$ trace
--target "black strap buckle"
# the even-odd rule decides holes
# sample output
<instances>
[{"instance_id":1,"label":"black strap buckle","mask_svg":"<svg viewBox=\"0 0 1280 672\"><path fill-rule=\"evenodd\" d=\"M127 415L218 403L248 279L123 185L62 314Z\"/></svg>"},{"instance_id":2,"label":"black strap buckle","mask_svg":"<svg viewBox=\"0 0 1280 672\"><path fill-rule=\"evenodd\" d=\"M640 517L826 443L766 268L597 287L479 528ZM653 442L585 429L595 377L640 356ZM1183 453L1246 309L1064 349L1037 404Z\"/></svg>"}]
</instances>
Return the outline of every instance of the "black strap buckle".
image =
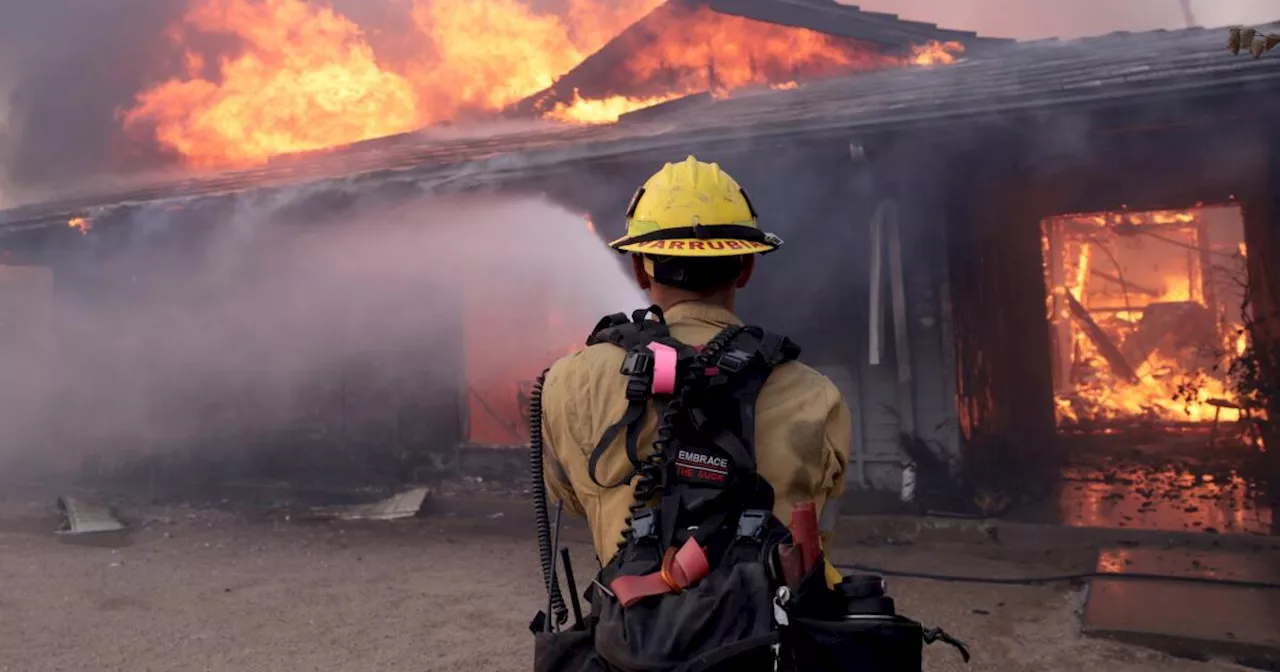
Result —
<instances>
[{"instance_id":1,"label":"black strap buckle","mask_svg":"<svg viewBox=\"0 0 1280 672\"><path fill-rule=\"evenodd\" d=\"M626 398L630 401L642 401L648 398L651 386L651 382L647 377L639 375L632 375L628 380L626 387Z\"/></svg>"},{"instance_id":2,"label":"black strap buckle","mask_svg":"<svg viewBox=\"0 0 1280 672\"><path fill-rule=\"evenodd\" d=\"M657 512L654 510L647 510L635 515L632 519L631 527L633 534L633 538L637 540L656 537L657 520Z\"/></svg>"},{"instance_id":3,"label":"black strap buckle","mask_svg":"<svg viewBox=\"0 0 1280 672\"><path fill-rule=\"evenodd\" d=\"M654 364L654 357L649 351L637 349L627 352L619 372L630 377L626 386L626 398L631 401L640 401L648 398L651 385L651 377Z\"/></svg>"},{"instance_id":4,"label":"black strap buckle","mask_svg":"<svg viewBox=\"0 0 1280 672\"><path fill-rule=\"evenodd\" d=\"M740 349L735 349L726 352L720 356L718 363L718 368L724 371L732 374L740 372L751 361L752 354Z\"/></svg>"},{"instance_id":5,"label":"black strap buckle","mask_svg":"<svg viewBox=\"0 0 1280 672\"><path fill-rule=\"evenodd\" d=\"M737 533L737 537L755 540L759 539L767 519L771 512L762 510L745 510L740 516L738 520Z\"/></svg>"},{"instance_id":6,"label":"black strap buckle","mask_svg":"<svg viewBox=\"0 0 1280 672\"><path fill-rule=\"evenodd\" d=\"M651 372L654 364L654 357L648 350L632 350L627 353L620 368L620 372L624 375L632 376L640 374L647 374Z\"/></svg>"}]
</instances>

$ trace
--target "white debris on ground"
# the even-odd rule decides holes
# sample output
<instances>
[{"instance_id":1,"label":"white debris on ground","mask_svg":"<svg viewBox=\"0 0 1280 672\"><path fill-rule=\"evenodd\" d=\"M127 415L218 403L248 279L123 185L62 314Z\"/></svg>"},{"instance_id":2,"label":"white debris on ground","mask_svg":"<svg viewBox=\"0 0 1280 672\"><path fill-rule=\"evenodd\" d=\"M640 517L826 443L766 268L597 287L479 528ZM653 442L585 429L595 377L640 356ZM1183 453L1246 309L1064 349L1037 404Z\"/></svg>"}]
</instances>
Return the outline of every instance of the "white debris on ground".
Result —
<instances>
[{"instance_id":1,"label":"white debris on ground","mask_svg":"<svg viewBox=\"0 0 1280 672\"><path fill-rule=\"evenodd\" d=\"M337 520L352 521L386 521L401 520L416 517L422 510L430 493L430 489L426 487L415 487L378 501L337 507L319 507L312 509L312 513L319 517L330 517Z\"/></svg>"},{"instance_id":2,"label":"white debris on ground","mask_svg":"<svg viewBox=\"0 0 1280 672\"><path fill-rule=\"evenodd\" d=\"M64 517L56 533L67 535L92 534L125 530L125 525L117 518L113 509L110 505L85 500L69 496L57 498L56 506Z\"/></svg>"}]
</instances>

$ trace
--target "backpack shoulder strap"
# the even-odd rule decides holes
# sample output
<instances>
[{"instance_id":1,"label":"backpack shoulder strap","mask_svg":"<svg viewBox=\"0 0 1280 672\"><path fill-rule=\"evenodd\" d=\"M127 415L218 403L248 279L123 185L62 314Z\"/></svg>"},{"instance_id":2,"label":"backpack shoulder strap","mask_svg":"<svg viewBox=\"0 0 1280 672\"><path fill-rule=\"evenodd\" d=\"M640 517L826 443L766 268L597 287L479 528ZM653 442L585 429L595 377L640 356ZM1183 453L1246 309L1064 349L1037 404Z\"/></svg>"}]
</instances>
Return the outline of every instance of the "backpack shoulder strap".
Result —
<instances>
[{"instance_id":1,"label":"backpack shoulder strap","mask_svg":"<svg viewBox=\"0 0 1280 672\"><path fill-rule=\"evenodd\" d=\"M638 435L648 408L648 401L654 394L672 394L677 368L681 359L691 359L694 353L692 349L671 337L661 308L655 305L632 312L630 320L622 312L602 318L587 340L588 347L599 343L610 343L627 351L620 372L628 377L626 395L628 406L622 417L606 429L589 457L588 474L597 487L614 488L627 483L634 477L640 463L638 452ZM600 483L596 475L599 461L620 432L626 430L626 453L633 469L618 481L608 485ZM656 316L656 320L648 319L649 315Z\"/></svg>"},{"instance_id":2,"label":"backpack shoulder strap","mask_svg":"<svg viewBox=\"0 0 1280 672\"><path fill-rule=\"evenodd\" d=\"M601 318L585 342L589 346L601 343L611 343L628 351L639 345L645 345L650 341L670 336L661 307L654 305L648 308L634 311L629 319L625 313L617 313ZM656 316L656 320L647 319L650 314Z\"/></svg>"},{"instance_id":3,"label":"backpack shoulder strap","mask_svg":"<svg viewBox=\"0 0 1280 672\"><path fill-rule=\"evenodd\" d=\"M761 389L776 367L786 362L798 359L800 347L786 337L768 332L758 327L748 326L739 329L729 340L716 359L708 364L714 366L714 373L707 387L722 389L737 407L739 424L737 433L722 425L713 426L706 414L696 409L690 412L697 430L704 432L744 470L755 471L756 465L754 440L755 404Z\"/></svg>"}]
</instances>

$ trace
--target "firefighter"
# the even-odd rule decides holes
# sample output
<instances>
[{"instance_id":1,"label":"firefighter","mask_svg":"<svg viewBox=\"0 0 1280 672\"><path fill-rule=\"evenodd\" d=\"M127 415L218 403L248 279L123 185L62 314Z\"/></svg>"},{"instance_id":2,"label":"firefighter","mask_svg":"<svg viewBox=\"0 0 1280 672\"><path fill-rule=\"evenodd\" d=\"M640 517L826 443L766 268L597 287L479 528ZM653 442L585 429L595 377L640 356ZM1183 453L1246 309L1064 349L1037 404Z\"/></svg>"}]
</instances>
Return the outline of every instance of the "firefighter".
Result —
<instances>
[{"instance_id":1,"label":"firefighter","mask_svg":"<svg viewBox=\"0 0 1280 672\"><path fill-rule=\"evenodd\" d=\"M751 280L757 255L775 251L783 241L759 228L757 214L742 187L715 163L704 163L691 156L683 162L667 164L638 190L626 213L626 235L609 244L622 254L628 253L635 280L661 310L674 340L700 347L727 326L743 324L734 313L735 294ZM559 360L547 373L542 393L542 430L544 445L544 475L548 490L571 513L587 518L600 564L608 564L630 522L635 486L624 436L618 432L593 465L592 453L613 423L628 410L627 377L619 374L626 351L602 342ZM820 513L819 525L824 541L830 537L844 485L851 438L851 415L837 388L828 378L798 361L786 361L772 370L755 400L756 470L774 490L774 513L784 521L797 502L813 501ZM638 453L642 457L653 449L659 413L650 412L638 425ZM828 582L834 584L840 577L827 565Z\"/></svg>"}]
</instances>

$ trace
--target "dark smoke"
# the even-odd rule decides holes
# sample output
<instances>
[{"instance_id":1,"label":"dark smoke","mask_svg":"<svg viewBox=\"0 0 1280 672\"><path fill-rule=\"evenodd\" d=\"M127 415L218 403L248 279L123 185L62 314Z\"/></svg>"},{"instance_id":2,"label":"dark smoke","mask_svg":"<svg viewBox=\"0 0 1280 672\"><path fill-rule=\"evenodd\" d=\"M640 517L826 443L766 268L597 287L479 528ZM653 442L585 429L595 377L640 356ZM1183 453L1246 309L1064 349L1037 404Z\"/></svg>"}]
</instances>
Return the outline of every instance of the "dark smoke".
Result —
<instances>
[{"instance_id":1,"label":"dark smoke","mask_svg":"<svg viewBox=\"0 0 1280 672\"><path fill-rule=\"evenodd\" d=\"M164 76L173 62L169 46L162 37L164 29L180 16L184 4L178 0L123 0L105 3L70 0L12 1L0 3L0 93L8 92L7 105L0 105L0 115L8 108L8 124L0 124L0 175L16 191L35 188L56 193L65 184L110 171L132 172L163 165L153 149L126 141L121 135L115 112L129 103L146 84Z\"/></svg>"}]
</instances>

